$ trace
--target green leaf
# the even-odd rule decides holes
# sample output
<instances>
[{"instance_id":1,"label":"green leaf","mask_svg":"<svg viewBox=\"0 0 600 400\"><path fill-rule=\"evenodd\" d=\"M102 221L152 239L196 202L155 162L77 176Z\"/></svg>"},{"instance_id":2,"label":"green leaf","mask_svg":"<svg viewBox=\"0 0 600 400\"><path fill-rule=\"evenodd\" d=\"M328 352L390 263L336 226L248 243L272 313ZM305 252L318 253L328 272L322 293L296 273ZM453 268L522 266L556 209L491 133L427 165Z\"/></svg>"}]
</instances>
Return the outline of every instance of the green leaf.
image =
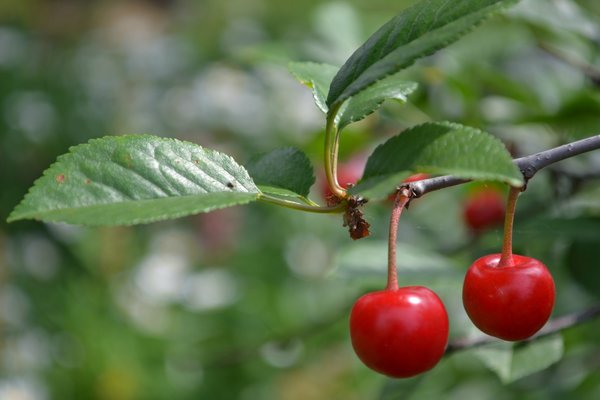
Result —
<instances>
[{"instance_id":1,"label":"green leaf","mask_svg":"<svg viewBox=\"0 0 600 400\"><path fill-rule=\"evenodd\" d=\"M598 232L600 232L600 217L563 217L541 216L522 221L519 226L515 231L516 242L526 244L534 240L542 238L545 241L561 238L573 240L593 240L598 238Z\"/></svg>"},{"instance_id":2,"label":"green leaf","mask_svg":"<svg viewBox=\"0 0 600 400\"><path fill-rule=\"evenodd\" d=\"M424 375L423 374L407 379L387 379L382 387L381 391L378 396L378 400L391 400L408 399L423 382L424 380Z\"/></svg>"},{"instance_id":3,"label":"green leaf","mask_svg":"<svg viewBox=\"0 0 600 400\"><path fill-rule=\"evenodd\" d=\"M437 0L424 0L403 11L392 19L371 36L344 64L333 79L327 98L326 104L331 108L385 77L409 66L418 59L431 54L455 41L490 15L508 5L515 3L518 0L465 0L459 1Z\"/></svg>"},{"instance_id":4,"label":"green leaf","mask_svg":"<svg viewBox=\"0 0 600 400\"><path fill-rule=\"evenodd\" d=\"M331 82L339 68L328 64L322 64L311 62L293 62L288 65L290 71L298 81L312 89L314 100L319 109L325 113L327 113L328 109L326 102L327 93Z\"/></svg>"},{"instance_id":5,"label":"green leaf","mask_svg":"<svg viewBox=\"0 0 600 400\"><path fill-rule=\"evenodd\" d=\"M314 171L310 161L304 153L297 149L293 148L281 148L259 156L251 160L246 167L255 182L260 185L268 186L286 189L302 196L307 196L311 187L315 181Z\"/></svg>"},{"instance_id":6,"label":"green leaf","mask_svg":"<svg viewBox=\"0 0 600 400\"><path fill-rule=\"evenodd\" d=\"M466 179L499 181L520 187L523 183L522 175L513 163L510 155L501 141L489 134L473 128L447 122L437 122L419 125L405 131L377 147L368 160L362 180L358 185L352 188L351 192L369 198L380 198L389 194L392 188L412 171L426 172L433 174L449 174Z\"/></svg>"},{"instance_id":7,"label":"green leaf","mask_svg":"<svg viewBox=\"0 0 600 400\"><path fill-rule=\"evenodd\" d=\"M414 82L404 80L394 75L378 81L374 84L350 99L343 108L338 113L338 126L341 129L353 122L361 120L379 108L386 99L396 99L405 102L408 95L415 91L418 85Z\"/></svg>"},{"instance_id":8,"label":"green leaf","mask_svg":"<svg viewBox=\"0 0 600 400\"><path fill-rule=\"evenodd\" d=\"M71 148L69 153L62 156L38 179L25 197L8 218L9 222L24 219L37 219L87 225L125 225L150 222L170 218L174 218L250 202L257 199L259 191L246 171L227 155L187 142L145 135L107 137L92 140L88 143Z\"/></svg>"},{"instance_id":9,"label":"green leaf","mask_svg":"<svg viewBox=\"0 0 600 400\"><path fill-rule=\"evenodd\" d=\"M387 273L387 265L382 260L382 255L387 253L387 242L381 241L372 241L357 244L339 251L336 257L333 275L342 279L350 279L374 277L379 278ZM397 267L404 276L442 275L446 273L453 273L452 264L445 258L436 253L409 244L397 243Z\"/></svg>"},{"instance_id":10,"label":"green leaf","mask_svg":"<svg viewBox=\"0 0 600 400\"><path fill-rule=\"evenodd\" d=\"M378 82L349 100L338 112L336 118L338 127L341 129L353 122L359 121L375 111L387 99L394 99L406 102L406 97L417 89L417 83L404 80L394 74ZM302 83L312 89L316 105L325 113L329 110L325 100L331 81L339 68L326 64L320 64L309 62L295 62L289 64L289 68L293 75Z\"/></svg>"},{"instance_id":11,"label":"green leaf","mask_svg":"<svg viewBox=\"0 0 600 400\"><path fill-rule=\"evenodd\" d=\"M489 368L496 373L502 382L506 384L542 370L557 362L562 358L564 350L563 340L560 334L554 335L520 343L500 342L489 345L473 350L473 353Z\"/></svg>"}]
</instances>

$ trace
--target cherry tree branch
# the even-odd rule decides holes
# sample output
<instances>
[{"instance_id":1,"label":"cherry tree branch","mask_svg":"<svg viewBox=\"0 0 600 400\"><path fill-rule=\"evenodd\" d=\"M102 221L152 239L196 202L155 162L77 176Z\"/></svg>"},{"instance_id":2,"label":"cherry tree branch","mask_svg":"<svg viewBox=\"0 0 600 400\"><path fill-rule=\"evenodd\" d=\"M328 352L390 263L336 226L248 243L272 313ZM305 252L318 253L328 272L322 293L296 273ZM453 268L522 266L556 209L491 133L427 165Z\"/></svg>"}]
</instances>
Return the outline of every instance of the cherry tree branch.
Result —
<instances>
[{"instance_id":1,"label":"cherry tree branch","mask_svg":"<svg viewBox=\"0 0 600 400\"><path fill-rule=\"evenodd\" d=\"M596 318L600 317L600 303L585 310L562 316L552 320L539 332L527 341L532 341L582 324L590 321ZM494 343L499 341L499 339L487 336L468 339L458 339L448 344L446 351L446 356L459 351L463 351L488 344Z\"/></svg>"},{"instance_id":2,"label":"cherry tree branch","mask_svg":"<svg viewBox=\"0 0 600 400\"><path fill-rule=\"evenodd\" d=\"M600 134L563 145L547 150L527 156L515 159L514 162L521 172L526 182L530 179L540 170L559 161L578 155L595 150L600 149ZM448 187L459 185L470 181L470 180L458 178L450 175L447 175L409 183L407 185L411 190L413 197L420 197L430 192Z\"/></svg>"}]
</instances>

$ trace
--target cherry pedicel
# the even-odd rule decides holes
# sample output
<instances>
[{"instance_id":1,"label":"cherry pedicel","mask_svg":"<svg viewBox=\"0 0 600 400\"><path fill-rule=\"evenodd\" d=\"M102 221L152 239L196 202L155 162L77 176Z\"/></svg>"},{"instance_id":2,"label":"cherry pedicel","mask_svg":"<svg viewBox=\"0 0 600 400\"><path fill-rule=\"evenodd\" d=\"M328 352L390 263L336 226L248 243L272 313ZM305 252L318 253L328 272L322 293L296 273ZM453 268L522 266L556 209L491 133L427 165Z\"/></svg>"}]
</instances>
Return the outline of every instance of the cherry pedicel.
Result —
<instances>
[{"instance_id":1,"label":"cherry pedicel","mask_svg":"<svg viewBox=\"0 0 600 400\"><path fill-rule=\"evenodd\" d=\"M396 265L396 241L398 221L402 210L409 200L407 193L401 190L396 199L390 223L388 263L388 283L385 290L368 293L357 300L353 307L350 318L350 333L353 348L361 361L371 369L391 377L406 378L428 371L436 365L443 356L447 345L449 330L449 323L446 309L437 295L429 289L421 286L398 287Z\"/></svg>"},{"instance_id":2,"label":"cherry pedicel","mask_svg":"<svg viewBox=\"0 0 600 400\"><path fill-rule=\"evenodd\" d=\"M532 336L548 321L554 305L555 297L555 286L552 276L544 264L538 260L530 257L512 254L512 232L515 208L520 189L511 188L507 210L502 254L491 254L476 260L467 272L463 287L463 303L466 311L473 323L483 332L501 339L512 341L524 340Z\"/></svg>"},{"instance_id":3,"label":"cherry pedicel","mask_svg":"<svg viewBox=\"0 0 600 400\"><path fill-rule=\"evenodd\" d=\"M337 180L342 187L346 189L357 182L362 176L366 162L366 157L362 155L354 157L347 162L338 165L336 170L337 174ZM334 195L328 185L327 179L323 179L321 186L321 192L326 200Z\"/></svg>"}]
</instances>

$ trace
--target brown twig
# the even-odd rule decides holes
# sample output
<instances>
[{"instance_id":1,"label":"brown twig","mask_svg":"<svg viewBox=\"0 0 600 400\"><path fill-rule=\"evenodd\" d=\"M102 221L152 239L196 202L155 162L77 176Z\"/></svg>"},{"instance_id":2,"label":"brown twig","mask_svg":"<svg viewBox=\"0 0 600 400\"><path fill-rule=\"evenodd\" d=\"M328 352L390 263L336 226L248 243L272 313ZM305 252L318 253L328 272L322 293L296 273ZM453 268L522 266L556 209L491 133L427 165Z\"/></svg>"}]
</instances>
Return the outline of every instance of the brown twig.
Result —
<instances>
[{"instance_id":1,"label":"brown twig","mask_svg":"<svg viewBox=\"0 0 600 400\"><path fill-rule=\"evenodd\" d=\"M538 333L526 341L527 342L536 340L582 324L590 321L600 316L600 303L585 310L562 316L552 320ZM499 339L487 336L482 337L458 339L450 343L446 350L446 355L454 354L453 353L470 349L488 344L499 342Z\"/></svg>"},{"instance_id":2,"label":"brown twig","mask_svg":"<svg viewBox=\"0 0 600 400\"><path fill-rule=\"evenodd\" d=\"M600 135L596 135L570 143L524 157L518 158L513 161L520 170L526 182L530 179L540 170L559 161L594 150L600 149ZM469 180L447 175L409 183L408 185L414 197L420 197L427 193L437 190L469 182Z\"/></svg>"}]
</instances>

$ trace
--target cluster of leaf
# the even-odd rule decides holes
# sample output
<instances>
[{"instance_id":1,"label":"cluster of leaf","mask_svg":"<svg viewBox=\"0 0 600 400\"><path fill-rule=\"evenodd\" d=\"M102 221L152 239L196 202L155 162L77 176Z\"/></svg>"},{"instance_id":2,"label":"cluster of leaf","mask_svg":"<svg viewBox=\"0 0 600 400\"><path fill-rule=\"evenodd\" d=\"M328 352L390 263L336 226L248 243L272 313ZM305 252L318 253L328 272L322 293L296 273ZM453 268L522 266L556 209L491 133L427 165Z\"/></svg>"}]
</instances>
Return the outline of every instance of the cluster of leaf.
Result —
<instances>
[{"instance_id":1,"label":"cluster of leaf","mask_svg":"<svg viewBox=\"0 0 600 400\"><path fill-rule=\"evenodd\" d=\"M372 239L352 244L331 218L265 207L234 208L146 226L90 229L54 224L22 223L0 226L0 277L0 394L38 398L161 399L229 399L478 398L595 398L598 391L599 321L586 324L544 340L515 345L499 344L453 354L427 375L409 381L385 381L359 364L348 343L346 318L351 304L362 292L381 288L385 271L385 229L390 208L383 204L365 210L374 228ZM134 71L132 81L122 77L135 60L128 59L107 71L119 84L97 75L116 48L98 47L93 35L78 32L63 53L34 26L23 51L29 57L9 71L6 65L15 52L2 53L0 135L0 202L3 220L33 179L66 147L108 131L170 133L195 141L199 131L205 143L217 142L231 154L249 154L280 146L299 146L313 159L319 156L309 143L319 132L293 126L283 136L275 119L261 138L233 128L216 112L206 127L203 121L185 126L177 112L167 117L139 96L154 92L168 99L165 89L191 85L206 70L215 70L205 51L219 47L215 26L231 28L246 40L248 25L219 0L207 0L194 12L181 13L195 18L177 24L179 37L170 37L170 48L194 48L196 57L183 73L156 77L146 70ZM389 103L364 124L344 124L343 145L361 149L376 135L420 125L427 120L448 120L492 131L510 144L519 156L542 150L572 138L600 132L598 89L577 70L536 47L539 39L580 60L598 60L598 5L592 0L573 1L522 1L523 8L489 21L447 49L390 79L408 88L412 81L420 83L408 106ZM273 195L303 203L314 176L308 160L299 150L284 148L234 168L230 158L185 142L147 137L95 139L91 142L113 152L80 167L59 169L48 177L47 202L61 203L60 186L79 182L84 189L66 198L76 204L84 204L96 194L119 201L114 205L88 209L41 209L87 220L81 223L112 224L110 219L169 218ZM598 299L599 193L592 157L581 156L538 174L520 200L515 232L515 250L545 261L557 281L557 316L585 308ZM479 255L499 251L500 232L493 229L474 241L460 222L461 202L475 184L437 192L416 201L403 218L398 250L399 277L403 285L427 285L441 295L452 318L451 340L475 335L457 297L466 267ZM272 19L268 24L288 33L298 29L298 20L329 10L315 35L351 32L352 20L340 20L352 7L340 2L312 10L313 1L297 3L265 0ZM13 114L17 104L45 110L36 93L43 93L58 112L53 131L35 137L20 133ZM247 79L260 79L285 93L299 85L279 79L280 66L238 66L240 57L224 63ZM355 19L367 29L408 2L361 2ZM287 53L296 44L288 37L255 50L271 60ZM140 118L131 105L148 107L147 113L161 117L138 129ZM289 59L315 59L336 65L336 59L293 50ZM332 68L321 87L325 112L330 83L336 72ZM149 54L157 60L144 65L152 71L166 56L154 53L160 40L155 41ZM47 219L43 211L23 206L31 218ZM274 108L288 127L289 107ZM305 68L312 79L311 63L292 63L291 69ZM66 164L83 161L72 153L59 159ZM455 125L433 124L434 136ZM1 45L8 43L10 29L0 29ZM82 73L65 76L74 63L83 67ZM206 158L204 180L198 176L200 158ZM83 94L91 88L101 93L91 101ZM28 22L43 21L36 8ZM351 97L355 99L377 86L377 82ZM181 31L203 37L185 41ZM228 53L216 55L220 67ZM303 39L315 33L305 26ZM100 183L90 192L93 177ZM103 164L114 176L103 175ZM145 52L129 48L136 57ZM282 98L296 105L294 96ZM40 126L28 118L26 126ZM137 201L141 193L152 198ZM292 139L300 130L302 141ZM402 178L389 178L392 186Z\"/></svg>"},{"instance_id":2,"label":"cluster of leaf","mask_svg":"<svg viewBox=\"0 0 600 400\"><path fill-rule=\"evenodd\" d=\"M254 161L250 167L253 176L228 156L187 143L149 136L126 136L98 139L71 149L71 153L60 158L35 184L24 200L9 217L9 221L26 218L92 225L136 224L198 213L259 200L263 195L290 196L303 200L313 183L312 168L298 151L277 151ZM429 55L459 38L490 15L515 1L510 0L464 1L457 5L441 0L424 0L401 13L379 29L353 54L339 70L332 66L309 63L292 64L291 69L297 78L312 88L317 106L331 118L339 131L373 112L388 98L403 100L416 89L416 83L403 81L396 74L418 59ZM465 179L498 180L516 186L522 185L522 178L503 144L491 135L476 129L448 122L420 124L380 145L368 160L362 182L352 191L368 199L382 198L409 173L416 170L433 174L452 174Z\"/></svg>"}]
</instances>

